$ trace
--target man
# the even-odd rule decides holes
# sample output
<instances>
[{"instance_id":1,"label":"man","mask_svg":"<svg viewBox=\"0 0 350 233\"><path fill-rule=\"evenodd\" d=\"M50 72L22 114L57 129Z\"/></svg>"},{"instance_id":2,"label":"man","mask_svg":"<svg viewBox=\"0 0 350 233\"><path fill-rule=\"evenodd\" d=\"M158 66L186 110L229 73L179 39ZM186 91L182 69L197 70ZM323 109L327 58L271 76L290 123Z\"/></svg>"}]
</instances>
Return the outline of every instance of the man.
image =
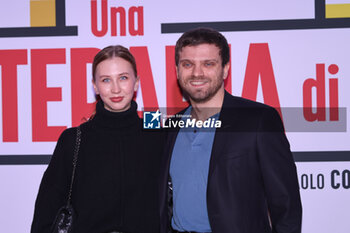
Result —
<instances>
[{"instance_id":1,"label":"man","mask_svg":"<svg viewBox=\"0 0 350 233\"><path fill-rule=\"evenodd\" d=\"M176 43L175 54L176 67L178 82L184 94L190 102L190 107L179 113L173 121L185 120L190 115L191 119L203 121L209 118L221 121L220 128L204 131L197 127L192 130L179 128L168 133L166 147L161 176L160 195L161 233L170 232L203 232L226 233L301 233L301 226L302 210L295 165L279 114L271 107L231 95L224 90L224 81L227 77L229 70L229 46L223 35L211 29L200 28L184 33ZM184 117L178 117L182 113Z\"/></svg>"}]
</instances>

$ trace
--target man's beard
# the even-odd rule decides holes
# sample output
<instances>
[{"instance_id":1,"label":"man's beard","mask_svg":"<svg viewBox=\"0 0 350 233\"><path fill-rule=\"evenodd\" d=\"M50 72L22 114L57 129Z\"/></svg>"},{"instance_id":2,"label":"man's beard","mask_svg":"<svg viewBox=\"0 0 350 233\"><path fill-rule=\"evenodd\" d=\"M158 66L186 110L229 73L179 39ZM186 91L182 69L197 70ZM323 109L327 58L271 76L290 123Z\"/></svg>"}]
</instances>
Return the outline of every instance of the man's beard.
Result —
<instances>
[{"instance_id":1,"label":"man's beard","mask_svg":"<svg viewBox=\"0 0 350 233\"><path fill-rule=\"evenodd\" d=\"M222 71L215 81L213 80L211 84L214 86L210 86L208 89L204 90L196 90L195 92L191 91L188 91L186 85L185 85L180 81L179 80L179 84L186 98L191 98L189 99L197 103L203 103L208 101L214 96L215 96L220 89L223 84L223 79L220 80L220 76L221 78L223 73ZM208 78L204 77L202 78L192 77L187 80L187 84L189 85L190 81L196 80L197 81L204 80L208 80Z\"/></svg>"}]
</instances>

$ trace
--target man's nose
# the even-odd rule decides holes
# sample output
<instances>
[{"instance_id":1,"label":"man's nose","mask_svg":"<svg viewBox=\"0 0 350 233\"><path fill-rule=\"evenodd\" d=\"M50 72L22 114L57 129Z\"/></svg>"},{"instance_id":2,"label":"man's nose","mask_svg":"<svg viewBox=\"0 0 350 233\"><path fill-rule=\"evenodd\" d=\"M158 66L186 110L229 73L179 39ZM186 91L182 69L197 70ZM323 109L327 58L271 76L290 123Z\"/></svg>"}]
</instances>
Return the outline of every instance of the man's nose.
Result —
<instances>
[{"instance_id":1,"label":"man's nose","mask_svg":"<svg viewBox=\"0 0 350 233\"><path fill-rule=\"evenodd\" d=\"M202 66L200 65L194 65L192 72L192 75L196 77L204 76L202 75L204 74L203 71Z\"/></svg>"}]
</instances>

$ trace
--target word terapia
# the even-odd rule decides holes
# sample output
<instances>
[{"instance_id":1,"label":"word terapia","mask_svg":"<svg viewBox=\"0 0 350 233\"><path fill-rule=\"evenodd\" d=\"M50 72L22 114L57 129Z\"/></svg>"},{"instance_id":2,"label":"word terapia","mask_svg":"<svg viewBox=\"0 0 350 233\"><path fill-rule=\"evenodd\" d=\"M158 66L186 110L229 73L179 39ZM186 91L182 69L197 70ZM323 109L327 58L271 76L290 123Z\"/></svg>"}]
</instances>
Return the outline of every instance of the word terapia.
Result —
<instances>
[{"instance_id":1,"label":"word terapia","mask_svg":"<svg viewBox=\"0 0 350 233\"><path fill-rule=\"evenodd\" d=\"M2 101L2 142L18 142L19 127L18 118L18 103L25 103L31 106L31 113L32 128L32 142L56 141L62 132L68 126L56 126L48 123L48 102L62 102L62 88L70 89L71 102L70 109L67 114L71 112L71 126L81 125L83 119L89 118L94 111L95 103L87 103L87 90L89 86L87 82L92 77L87 77L87 66L92 63L94 55L100 50L96 48L75 48L63 49L34 49L0 50L0 54ZM280 103L268 43L252 43L249 48L242 91L242 97L253 100L257 99L258 86L260 82L265 105L266 103L280 111ZM144 108L159 108L152 68L147 46L130 47L130 51L135 57L140 77L140 85L142 90L142 99ZM167 114L174 115L178 110L187 107L188 103L184 101L181 91L178 86L174 67L175 61L175 51L174 46L165 46L166 74L158 74L160 78L166 77L166 108L175 110ZM48 71L48 65L53 66L58 65L62 67L68 65L67 69L71 74L66 74L70 82L63 84L65 86L47 86ZM306 80L304 86L304 100L306 100L304 108L309 108L311 104L308 90L315 85L323 94L323 76L324 65L318 65L316 81ZM18 83L19 75L23 75L19 68L31 64L24 78L30 78L31 85L25 91L30 93L30 100L21 98L18 94ZM331 120L335 121L338 99L337 83L331 78L330 83L332 115ZM231 71L225 82L225 89L231 93ZM305 119L309 121L317 120L309 115L305 114ZM334 64L331 68L330 73L336 73ZM325 97L317 95L318 102ZM317 117L324 113L316 112Z\"/></svg>"}]
</instances>

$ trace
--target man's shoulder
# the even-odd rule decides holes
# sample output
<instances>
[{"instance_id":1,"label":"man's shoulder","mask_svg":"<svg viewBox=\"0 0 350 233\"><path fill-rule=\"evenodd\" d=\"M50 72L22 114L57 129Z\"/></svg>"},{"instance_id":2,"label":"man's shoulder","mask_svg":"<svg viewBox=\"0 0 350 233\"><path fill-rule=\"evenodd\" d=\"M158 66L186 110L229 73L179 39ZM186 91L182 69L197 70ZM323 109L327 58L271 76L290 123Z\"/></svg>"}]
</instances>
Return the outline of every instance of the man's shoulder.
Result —
<instances>
[{"instance_id":1,"label":"man's shoulder","mask_svg":"<svg viewBox=\"0 0 350 233\"><path fill-rule=\"evenodd\" d=\"M272 108L272 107L263 103L258 102L241 97L236 96L232 95L227 92L226 91L223 106L224 107L225 107L250 108L266 109Z\"/></svg>"},{"instance_id":2,"label":"man's shoulder","mask_svg":"<svg viewBox=\"0 0 350 233\"><path fill-rule=\"evenodd\" d=\"M257 102L247 99L241 97L233 96L230 94L226 93L221 113L221 118L226 122L235 122L235 126L239 125L243 127L247 127L251 130L256 129L261 122L265 122L266 118L270 121L280 122L281 121L277 110L274 108L265 104Z\"/></svg>"}]
</instances>

